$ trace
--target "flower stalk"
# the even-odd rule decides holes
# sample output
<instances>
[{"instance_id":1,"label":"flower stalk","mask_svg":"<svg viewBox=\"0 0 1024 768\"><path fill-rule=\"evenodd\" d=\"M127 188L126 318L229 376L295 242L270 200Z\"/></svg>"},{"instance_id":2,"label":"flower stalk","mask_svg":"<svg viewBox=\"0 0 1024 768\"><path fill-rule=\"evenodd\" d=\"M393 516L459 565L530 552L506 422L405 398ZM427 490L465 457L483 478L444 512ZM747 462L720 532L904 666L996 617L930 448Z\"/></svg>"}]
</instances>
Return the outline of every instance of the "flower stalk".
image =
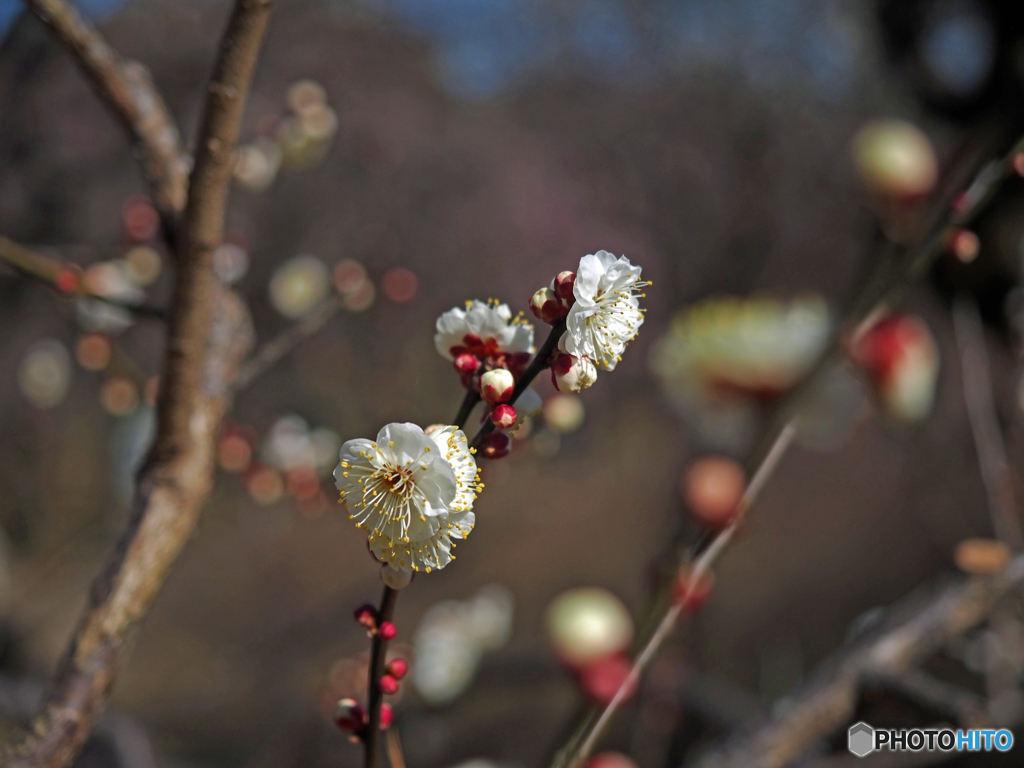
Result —
<instances>
[{"instance_id":1,"label":"flower stalk","mask_svg":"<svg viewBox=\"0 0 1024 768\"><path fill-rule=\"evenodd\" d=\"M380 685L380 681L384 673L387 646L388 642L379 630L380 626L385 622L391 622L399 592L385 585L378 611L378 628L373 635L368 680L368 720L364 738L365 750L365 768L377 768L380 742L379 737L381 721L381 706L383 702L383 692Z\"/></svg>"}]
</instances>

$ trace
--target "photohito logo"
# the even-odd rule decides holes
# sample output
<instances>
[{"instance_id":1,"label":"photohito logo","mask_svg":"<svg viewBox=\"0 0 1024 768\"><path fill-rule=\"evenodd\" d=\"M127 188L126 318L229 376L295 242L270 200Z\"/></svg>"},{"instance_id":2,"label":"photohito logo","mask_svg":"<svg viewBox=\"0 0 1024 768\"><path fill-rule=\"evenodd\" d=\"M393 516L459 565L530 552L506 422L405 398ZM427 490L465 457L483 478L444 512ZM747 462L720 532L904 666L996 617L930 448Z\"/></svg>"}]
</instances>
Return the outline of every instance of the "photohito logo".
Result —
<instances>
[{"instance_id":1,"label":"photohito logo","mask_svg":"<svg viewBox=\"0 0 1024 768\"><path fill-rule=\"evenodd\" d=\"M848 730L848 748L851 753L861 758L875 751L884 749L892 751L990 751L994 750L1005 752L1013 746L1014 736L1008 729L976 729L968 730L936 729L879 729L859 721Z\"/></svg>"}]
</instances>

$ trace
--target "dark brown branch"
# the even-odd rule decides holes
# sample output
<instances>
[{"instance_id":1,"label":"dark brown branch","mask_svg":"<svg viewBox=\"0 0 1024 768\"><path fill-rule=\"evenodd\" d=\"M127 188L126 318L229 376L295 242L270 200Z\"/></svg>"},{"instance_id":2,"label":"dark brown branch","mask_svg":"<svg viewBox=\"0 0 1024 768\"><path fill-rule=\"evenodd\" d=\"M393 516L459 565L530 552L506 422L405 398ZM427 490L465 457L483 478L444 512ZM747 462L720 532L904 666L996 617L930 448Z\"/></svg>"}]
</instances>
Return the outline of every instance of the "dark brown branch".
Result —
<instances>
[{"instance_id":1,"label":"dark brown branch","mask_svg":"<svg viewBox=\"0 0 1024 768\"><path fill-rule=\"evenodd\" d=\"M973 692L946 682L920 669L907 668L894 675L866 673L861 685L866 688L877 688L917 704L936 715L946 718L965 728L985 728L990 726L984 698Z\"/></svg>"},{"instance_id":2,"label":"dark brown branch","mask_svg":"<svg viewBox=\"0 0 1024 768\"><path fill-rule=\"evenodd\" d=\"M996 537L1016 551L1024 550L1024 539L1014 497L1014 480L994 403L989 361L983 327L976 303L965 297L958 297L954 303L953 314L955 332L960 353L961 373L964 397Z\"/></svg>"},{"instance_id":3,"label":"dark brown branch","mask_svg":"<svg viewBox=\"0 0 1024 768\"><path fill-rule=\"evenodd\" d=\"M36 253L0 235L0 259L21 273L68 295L84 296L125 309L141 317L165 319L166 311L160 307L118 299L93 292L81 281L79 267ZM71 285L61 288L60 281L65 274L72 277Z\"/></svg>"},{"instance_id":4,"label":"dark brown branch","mask_svg":"<svg viewBox=\"0 0 1024 768\"><path fill-rule=\"evenodd\" d=\"M813 745L848 724L854 716L864 683L880 678L899 679L932 654L966 634L987 620L1002 598L1024 587L1024 557L1017 557L1002 574L995 577L976 577L939 590L923 602L919 596L912 596L889 612L888 617L877 630L855 644L815 676L792 697L784 711L751 734L736 740L721 750L706 754L696 764L701 768L782 768L803 754Z\"/></svg>"},{"instance_id":5,"label":"dark brown branch","mask_svg":"<svg viewBox=\"0 0 1024 768\"><path fill-rule=\"evenodd\" d=\"M909 284L923 276L946 247L952 231L969 223L989 202L1004 181L1014 173L1014 157L1024 150L1024 139L1019 139L1000 159L989 161L983 149L972 153L947 176L944 191L939 194L935 211L924 218L928 228L916 244L907 247L888 241L872 261L858 285L839 326L816 365L777 407L771 424L759 446L749 455L746 465L754 487L755 481L767 482L795 432L799 413L807 396L835 363L842 359L845 344L861 335L891 304ZM682 614L679 604L687 599L673 600L674 576L662 589L646 635L634 659L634 667L607 705L588 713L553 759L552 768L577 768L587 759L629 693L677 624ZM748 488L749 500L743 503L734 523L715 535L706 535L677 562L677 572L692 568L689 583L692 590L730 546L756 495Z\"/></svg>"},{"instance_id":6,"label":"dark brown branch","mask_svg":"<svg viewBox=\"0 0 1024 768\"><path fill-rule=\"evenodd\" d=\"M213 445L220 421L229 406L229 383L250 346L251 334L247 310L239 297L227 292L218 298L216 319L206 341L205 359L200 361L201 382L187 402L192 426L185 435L162 432L158 440L178 439L181 449L161 460L150 460L139 475L131 519L108 565L93 584L88 604L60 670L52 693L28 732L7 747L8 764L20 768L57 768L68 765L89 736L112 685L118 661L128 635L145 614L165 578L169 567L191 534L212 483ZM162 388L165 398L175 394L166 386Z\"/></svg>"},{"instance_id":7,"label":"dark brown branch","mask_svg":"<svg viewBox=\"0 0 1024 768\"><path fill-rule=\"evenodd\" d=\"M380 686L380 682L383 675L386 657L387 640L383 638L380 632L375 632L372 641L367 700L368 704L368 721L364 737L364 768L376 768L379 760L381 704L383 700L383 693ZM378 613L378 626L392 620L398 595L398 591L385 585Z\"/></svg>"},{"instance_id":8,"label":"dark brown branch","mask_svg":"<svg viewBox=\"0 0 1024 768\"><path fill-rule=\"evenodd\" d=\"M102 98L119 118L139 148L143 170L155 205L168 232L173 231L174 225L185 204L188 174L188 160L182 149L177 127L145 67L137 62L124 60L108 44L92 24L81 16L75 8L62 0L26 0L26 4L67 48Z\"/></svg>"},{"instance_id":9,"label":"dark brown branch","mask_svg":"<svg viewBox=\"0 0 1024 768\"><path fill-rule=\"evenodd\" d=\"M237 0L223 36L202 119L196 159L178 237L178 268L169 322L167 352L158 408L158 430L154 445L139 475L132 519L108 565L92 587L88 605L57 678L53 692L31 729L7 747L8 764L24 768L61 768L69 764L90 733L110 690L127 636L147 612L174 561L192 533L213 481L214 443L220 420L229 406L232 382L252 341L248 313L240 299L220 289L212 268L212 250L221 241L231 168L230 159L237 138L243 108L269 15L270 3L259 0Z\"/></svg>"},{"instance_id":10,"label":"dark brown branch","mask_svg":"<svg viewBox=\"0 0 1024 768\"><path fill-rule=\"evenodd\" d=\"M550 358L567 327L563 318L553 325L548 337L523 374L516 383L511 396L507 403L513 405L538 375L550 365ZM487 437L495 428L495 424L488 419L483 424L474 437L471 443L473 448L479 449Z\"/></svg>"}]
</instances>

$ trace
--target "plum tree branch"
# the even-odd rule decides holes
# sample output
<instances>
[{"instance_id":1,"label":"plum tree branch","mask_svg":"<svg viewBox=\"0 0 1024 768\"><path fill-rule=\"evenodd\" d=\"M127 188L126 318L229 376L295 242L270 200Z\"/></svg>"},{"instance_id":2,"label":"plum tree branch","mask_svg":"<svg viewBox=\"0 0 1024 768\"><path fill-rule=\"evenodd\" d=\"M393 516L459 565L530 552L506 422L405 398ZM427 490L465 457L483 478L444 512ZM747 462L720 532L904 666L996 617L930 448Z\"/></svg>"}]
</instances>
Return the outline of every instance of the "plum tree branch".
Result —
<instances>
[{"instance_id":1,"label":"plum tree branch","mask_svg":"<svg viewBox=\"0 0 1024 768\"><path fill-rule=\"evenodd\" d=\"M128 310L141 317L148 317L156 319L165 319L166 311L162 308L146 304L123 300L93 292L79 279L79 267L35 252L5 237L0 234L0 260L25 275L67 294L87 297ZM72 280L70 285L63 287L59 284L63 275L70 275Z\"/></svg>"},{"instance_id":2,"label":"plum tree branch","mask_svg":"<svg viewBox=\"0 0 1024 768\"><path fill-rule=\"evenodd\" d=\"M856 641L790 697L763 726L734 740L722 748L706 754L696 761L697 768L781 768L801 756L813 745L850 722L855 713L863 687L880 679L899 679L909 675L910 687L920 689L920 678L915 675L915 667L944 646L961 638L986 621L1002 599L1024 588L1024 557L1017 556L1002 573L992 577L973 577L935 591L925 599L913 594L891 609L875 629ZM969 717L981 715L967 711Z\"/></svg>"},{"instance_id":3,"label":"plum tree branch","mask_svg":"<svg viewBox=\"0 0 1024 768\"><path fill-rule=\"evenodd\" d=\"M71 5L61 0L26 0L26 4L68 50L100 96L118 117L138 147L142 168L154 202L168 234L174 231L176 221L186 202L189 161L181 146L179 132L164 101L155 87L146 68L138 62L122 59L92 24Z\"/></svg>"},{"instance_id":4,"label":"plum tree branch","mask_svg":"<svg viewBox=\"0 0 1024 768\"><path fill-rule=\"evenodd\" d=\"M845 346L869 328L909 284L923 276L946 247L952 231L969 223L989 202L1005 180L1015 173L1014 158L1024 150L1024 138L1018 138L1007 152L993 161L984 145L969 153L947 175L944 192L937 194L935 209L924 216L923 235L908 246L888 241L870 263L846 307L841 321L817 363L777 406L767 432L746 461L748 474L752 479L733 523L715 534L706 534L682 554L676 566L676 574L690 570L681 598L673 599L676 575L661 590L636 653L631 670L608 703L587 713L552 760L552 768L578 768L589 756L636 683L683 616L681 606L732 543L747 516L761 486L767 482L795 434L799 413L808 395L835 363L842 359Z\"/></svg>"},{"instance_id":5,"label":"plum tree branch","mask_svg":"<svg viewBox=\"0 0 1024 768\"><path fill-rule=\"evenodd\" d=\"M233 151L245 102L272 5L265 0L236 0L220 45L198 135L196 159L177 236L178 265L169 321L164 375L158 405L158 436L138 476L131 520L106 568L93 584L88 604L58 674L53 691L29 730L15 737L5 748L7 764L24 768L61 768L69 764L88 737L109 694L128 635L148 611L171 566L192 533L213 482L214 443L219 424L230 403L232 382L251 343L251 325L243 301L220 288L212 268L212 251L222 238Z\"/></svg>"}]
</instances>

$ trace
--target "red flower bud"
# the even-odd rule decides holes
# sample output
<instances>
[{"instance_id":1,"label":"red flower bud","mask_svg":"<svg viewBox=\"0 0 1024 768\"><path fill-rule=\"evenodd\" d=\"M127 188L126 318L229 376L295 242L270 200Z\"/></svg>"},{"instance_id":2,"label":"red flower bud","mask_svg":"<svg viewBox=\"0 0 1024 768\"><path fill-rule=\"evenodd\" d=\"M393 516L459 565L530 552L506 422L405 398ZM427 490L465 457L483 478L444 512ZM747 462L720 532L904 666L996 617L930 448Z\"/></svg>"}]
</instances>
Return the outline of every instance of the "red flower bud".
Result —
<instances>
[{"instance_id":1,"label":"red flower bud","mask_svg":"<svg viewBox=\"0 0 1024 768\"><path fill-rule=\"evenodd\" d=\"M579 683L584 692L598 704L608 704L623 685L627 682L633 665L626 656L621 654L603 657L591 662L581 669L579 675ZM636 689L635 679L629 686L626 693L627 699L632 697Z\"/></svg>"},{"instance_id":2,"label":"red flower bud","mask_svg":"<svg viewBox=\"0 0 1024 768\"><path fill-rule=\"evenodd\" d=\"M496 403L504 402L510 398L514 388L515 382L511 372L505 369L495 369L484 374L481 378L481 396L489 402Z\"/></svg>"},{"instance_id":3,"label":"red flower bud","mask_svg":"<svg viewBox=\"0 0 1024 768\"><path fill-rule=\"evenodd\" d=\"M355 610L354 615L356 622L370 629L376 628L377 622L377 609L371 604L367 603L360 606Z\"/></svg>"},{"instance_id":4,"label":"red flower bud","mask_svg":"<svg viewBox=\"0 0 1024 768\"><path fill-rule=\"evenodd\" d=\"M497 459L508 455L511 445L511 440L505 432L495 431L489 434L485 439L482 448L480 452L483 457L490 459Z\"/></svg>"},{"instance_id":5,"label":"red flower bud","mask_svg":"<svg viewBox=\"0 0 1024 768\"><path fill-rule=\"evenodd\" d=\"M384 640L391 640L396 636L397 632L396 626L392 622L386 621L379 626L379 633Z\"/></svg>"},{"instance_id":6,"label":"red flower bud","mask_svg":"<svg viewBox=\"0 0 1024 768\"><path fill-rule=\"evenodd\" d=\"M386 670L389 675L398 680L402 679L407 674L408 668L408 664L406 660L401 658L394 659L387 665Z\"/></svg>"},{"instance_id":7,"label":"red flower bud","mask_svg":"<svg viewBox=\"0 0 1024 768\"><path fill-rule=\"evenodd\" d=\"M508 429L515 425L517 418L517 414L515 408L506 404L502 404L495 407L489 416L495 426L501 429Z\"/></svg>"},{"instance_id":8,"label":"red flower bud","mask_svg":"<svg viewBox=\"0 0 1024 768\"><path fill-rule=\"evenodd\" d=\"M532 355L527 352L519 352L507 356L506 362L506 366L512 373L515 379L519 379L525 372L532 360Z\"/></svg>"},{"instance_id":9,"label":"red flower bud","mask_svg":"<svg viewBox=\"0 0 1024 768\"><path fill-rule=\"evenodd\" d=\"M684 566L678 571L674 587L674 600L682 605L684 612L692 614L699 610L708 601L716 581L712 572L706 572L697 577L690 566Z\"/></svg>"},{"instance_id":10,"label":"red flower bud","mask_svg":"<svg viewBox=\"0 0 1024 768\"><path fill-rule=\"evenodd\" d=\"M547 286L536 291L530 299L530 306L533 313L536 317L546 323L553 324L562 316L562 306L558 297L552 289Z\"/></svg>"},{"instance_id":11,"label":"red flower bud","mask_svg":"<svg viewBox=\"0 0 1024 768\"><path fill-rule=\"evenodd\" d=\"M576 277L576 273L571 271L562 271L554 278L554 291L557 297L571 305L575 300L573 289Z\"/></svg>"},{"instance_id":12,"label":"red flower bud","mask_svg":"<svg viewBox=\"0 0 1024 768\"><path fill-rule=\"evenodd\" d=\"M387 730L392 724L394 717L393 708L387 703L381 703L380 722L380 726L381 730Z\"/></svg>"},{"instance_id":13,"label":"red flower bud","mask_svg":"<svg viewBox=\"0 0 1024 768\"><path fill-rule=\"evenodd\" d=\"M335 711L334 722L340 729L352 732L360 730L364 727L366 713L361 706L356 700L349 698L342 698L338 703Z\"/></svg>"},{"instance_id":14,"label":"red flower bud","mask_svg":"<svg viewBox=\"0 0 1024 768\"><path fill-rule=\"evenodd\" d=\"M385 675L381 677L379 685L381 690L384 694L391 695L397 693L399 686L398 681L390 675Z\"/></svg>"},{"instance_id":15,"label":"red flower bud","mask_svg":"<svg viewBox=\"0 0 1024 768\"><path fill-rule=\"evenodd\" d=\"M464 353L457 356L454 360L454 364L455 370L464 376L476 373L480 366L480 361L473 355L468 353Z\"/></svg>"},{"instance_id":16,"label":"red flower bud","mask_svg":"<svg viewBox=\"0 0 1024 768\"><path fill-rule=\"evenodd\" d=\"M69 269L61 269L55 279L55 285L61 292L70 294L78 291L80 284L80 279L77 273Z\"/></svg>"},{"instance_id":17,"label":"red flower bud","mask_svg":"<svg viewBox=\"0 0 1024 768\"><path fill-rule=\"evenodd\" d=\"M970 230L964 229L958 229L953 232L949 239L950 249L955 257L962 263L971 263L977 256L980 249L980 241L977 235Z\"/></svg>"},{"instance_id":18,"label":"red flower bud","mask_svg":"<svg viewBox=\"0 0 1024 768\"><path fill-rule=\"evenodd\" d=\"M707 456L693 463L686 471L682 478L681 489L685 500L695 518L705 525L713 529L721 529L731 524L737 514L746 483L744 471L738 462L728 457L720 456Z\"/></svg>"}]
</instances>

